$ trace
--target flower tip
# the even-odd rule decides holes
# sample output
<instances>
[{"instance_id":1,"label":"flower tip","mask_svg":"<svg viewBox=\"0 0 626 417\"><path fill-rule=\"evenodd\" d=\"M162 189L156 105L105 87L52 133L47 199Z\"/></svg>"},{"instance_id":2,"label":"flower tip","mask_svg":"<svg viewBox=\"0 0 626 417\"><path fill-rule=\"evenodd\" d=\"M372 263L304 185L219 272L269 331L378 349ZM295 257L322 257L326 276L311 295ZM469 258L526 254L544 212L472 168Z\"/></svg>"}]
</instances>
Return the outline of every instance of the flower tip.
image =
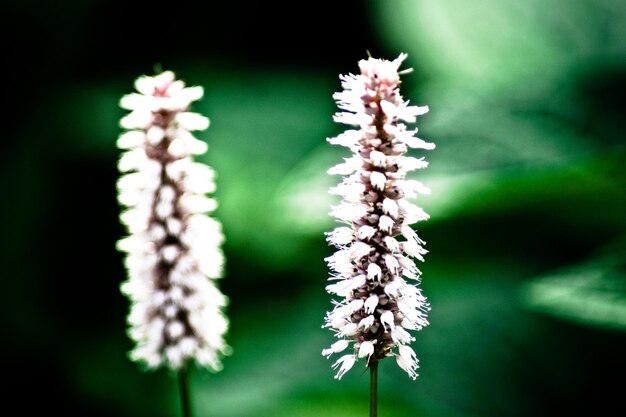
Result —
<instances>
[{"instance_id":1,"label":"flower tip","mask_svg":"<svg viewBox=\"0 0 626 417\"><path fill-rule=\"evenodd\" d=\"M408 54L406 53L401 53L397 58L392 61L392 63L397 71L401 64L405 61L408 56ZM413 70L411 69L410 69L409 72Z\"/></svg>"},{"instance_id":2,"label":"flower tip","mask_svg":"<svg viewBox=\"0 0 626 417\"><path fill-rule=\"evenodd\" d=\"M153 93L155 85L153 78L148 76L142 75L135 80L134 85L135 89L140 93L146 95L150 95Z\"/></svg>"},{"instance_id":3,"label":"flower tip","mask_svg":"<svg viewBox=\"0 0 626 417\"><path fill-rule=\"evenodd\" d=\"M393 61L401 63L402 62L408 57L408 54L404 52L403 52Z\"/></svg>"},{"instance_id":4,"label":"flower tip","mask_svg":"<svg viewBox=\"0 0 626 417\"><path fill-rule=\"evenodd\" d=\"M154 77L154 80L157 85L165 85L169 84L173 82L175 78L175 75L173 71L167 70L162 72Z\"/></svg>"}]
</instances>

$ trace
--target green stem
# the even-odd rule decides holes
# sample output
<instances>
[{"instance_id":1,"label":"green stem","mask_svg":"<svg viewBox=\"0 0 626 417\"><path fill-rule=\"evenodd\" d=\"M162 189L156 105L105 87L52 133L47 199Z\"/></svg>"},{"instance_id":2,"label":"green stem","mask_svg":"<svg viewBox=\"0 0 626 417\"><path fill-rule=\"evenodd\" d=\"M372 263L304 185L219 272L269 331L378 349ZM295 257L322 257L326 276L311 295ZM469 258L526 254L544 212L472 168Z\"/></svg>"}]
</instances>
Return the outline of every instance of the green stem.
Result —
<instances>
[{"instance_id":1,"label":"green stem","mask_svg":"<svg viewBox=\"0 0 626 417\"><path fill-rule=\"evenodd\" d=\"M189 386L189 376L187 364L180 369L178 374L179 388L181 407L182 413L182 417L191 417L191 402Z\"/></svg>"},{"instance_id":2,"label":"green stem","mask_svg":"<svg viewBox=\"0 0 626 417\"><path fill-rule=\"evenodd\" d=\"M378 368L378 360L372 360L369 365L370 371L370 417L377 417L378 413L377 412L377 390Z\"/></svg>"}]
</instances>

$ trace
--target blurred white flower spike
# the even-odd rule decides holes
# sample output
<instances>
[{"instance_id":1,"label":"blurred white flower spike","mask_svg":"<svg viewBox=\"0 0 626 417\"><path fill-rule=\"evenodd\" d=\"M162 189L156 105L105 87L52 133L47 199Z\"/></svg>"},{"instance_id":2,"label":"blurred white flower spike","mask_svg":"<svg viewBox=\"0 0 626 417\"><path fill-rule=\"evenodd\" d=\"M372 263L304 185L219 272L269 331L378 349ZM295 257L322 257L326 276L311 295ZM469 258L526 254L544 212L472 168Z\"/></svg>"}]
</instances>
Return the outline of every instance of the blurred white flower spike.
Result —
<instances>
[{"instance_id":1,"label":"blurred white flower spike","mask_svg":"<svg viewBox=\"0 0 626 417\"><path fill-rule=\"evenodd\" d=\"M348 147L354 155L327 171L332 175L342 175L343 181L329 191L342 197L342 201L330 213L343 225L326 234L327 241L338 250L326 259L331 272L327 292L340 298L334 301L334 308L326 315L324 327L330 328L339 340L321 353L328 357L335 353L344 353L332 366L338 370L335 378L340 379L360 358L364 358L368 367L387 357L395 357L397 364L413 379L417 378L418 359L409 344L416 339L407 331L417 331L428 325L427 316L430 306L418 286L421 274L413 259L423 260L424 244L410 225L429 217L424 211L406 199L430 191L418 181L406 179L406 173L428 166L423 159L404 155L410 147L429 151L434 145L416 137L417 129L407 130L405 123L415 123L416 117L429 111L427 106L414 106L403 100L399 90L400 76L399 67L408 55L402 54L393 61L370 58L359 62L360 75L340 75L343 91L332 95L341 111L334 115L335 122L356 126L327 141L331 144Z\"/></svg>"},{"instance_id":2,"label":"blurred white flower spike","mask_svg":"<svg viewBox=\"0 0 626 417\"><path fill-rule=\"evenodd\" d=\"M222 356L229 354L230 348L224 340L229 324L223 312L228 301L214 282L223 275L224 258L221 248L223 238L221 224L209 215L216 207L216 201L205 194L215 191L214 172L210 167L194 161L194 156L207 152L207 145L193 136L190 131L206 130L210 122L206 117L189 111L190 104L203 96L203 87L187 87L169 70L154 76L140 76L135 83L136 92L123 96L119 106L132 112L121 119L120 124L125 130L116 143L124 152L119 161L118 200L123 209L119 218L130 234L118 242L117 248L126 254L125 261L128 277L120 289L132 301L128 317L129 335L136 345L130 354L131 359L152 369L164 366L180 371L190 360L213 371L220 371Z\"/></svg>"}]
</instances>

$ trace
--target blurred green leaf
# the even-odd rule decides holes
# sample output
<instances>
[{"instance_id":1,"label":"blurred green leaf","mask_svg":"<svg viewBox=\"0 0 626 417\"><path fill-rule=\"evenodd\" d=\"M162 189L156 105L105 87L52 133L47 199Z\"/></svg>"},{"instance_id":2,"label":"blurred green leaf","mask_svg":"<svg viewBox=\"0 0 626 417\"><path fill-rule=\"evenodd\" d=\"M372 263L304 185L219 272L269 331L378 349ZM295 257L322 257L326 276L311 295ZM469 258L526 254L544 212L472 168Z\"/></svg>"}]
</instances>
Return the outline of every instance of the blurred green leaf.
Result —
<instances>
[{"instance_id":1,"label":"blurred green leaf","mask_svg":"<svg viewBox=\"0 0 626 417\"><path fill-rule=\"evenodd\" d=\"M568 320L587 325L624 331L626 326L626 239L622 239L617 242L603 249L589 259L578 264L562 268L551 273L541 275L526 283L522 289L521 296L525 306L530 309Z\"/></svg>"},{"instance_id":2,"label":"blurred green leaf","mask_svg":"<svg viewBox=\"0 0 626 417\"><path fill-rule=\"evenodd\" d=\"M255 262L279 268L288 268L301 263L306 254L302 249L301 235L297 231L307 228L301 220L287 214L290 208L276 203L276 196L285 181L292 176L301 162L328 134L332 127L333 103L331 97L335 81L311 74L265 73L241 72L207 82L206 96L197 109L212 119L212 125L203 135L210 147L202 160L215 168L218 174L216 196L220 205L216 214L223 222L229 245L248 248L244 255ZM308 211L300 216L308 221Z\"/></svg>"},{"instance_id":3,"label":"blurred green leaf","mask_svg":"<svg viewBox=\"0 0 626 417\"><path fill-rule=\"evenodd\" d=\"M619 0L601 0L549 1L533 0L521 2L482 0L469 2L461 0L402 0L391 2L378 0L373 2L380 35L388 40L397 50L409 53L411 63L434 78L469 80L482 84L516 83L522 78L530 76L542 76L557 71L574 60L585 58L590 54L612 54L624 51L623 39L626 35L626 12Z\"/></svg>"}]
</instances>

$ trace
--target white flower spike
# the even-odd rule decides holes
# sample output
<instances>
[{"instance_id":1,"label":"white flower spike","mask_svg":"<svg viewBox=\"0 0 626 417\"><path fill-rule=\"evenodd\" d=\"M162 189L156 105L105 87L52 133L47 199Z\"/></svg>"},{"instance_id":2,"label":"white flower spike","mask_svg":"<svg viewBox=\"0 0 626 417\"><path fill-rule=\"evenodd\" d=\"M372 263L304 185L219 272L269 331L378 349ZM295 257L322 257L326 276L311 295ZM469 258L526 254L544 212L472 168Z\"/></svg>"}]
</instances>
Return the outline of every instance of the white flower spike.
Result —
<instances>
[{"instance_id":1,"label":"white flower spike","mask_svg":"<svg viewBox=\"0 0 626 417\"><path fill-rule=\"evenodd\" d=\"M216 201L203 195L215 189L213 169L192 160L194 156L207 151L207 145L193 136L189 131L206 129L210 123L206 117L188 111L192 102L203 97L203 87L187 87L169 70L153 77L141 76L134 83L138 93L124 95L119 106L132 111L119 122L126 131L118 139L118 147L127 151L120 157L119 168L122 174L117 183L119 204L125 208L120 217L130 235L118 241L118 249L126 253L125 264L129 276L120 288L132 301L128 318L129 334L136 344L129 357L152 369L163 365L178 371L190 360L215 372L221 369L221 357L231 350L223 339L229 324L223 312L228 300L219 290L214 281L221 277L224 261L221 246L223 239L220 223L206 214L215 209Z\"/></svg>"},{"instance_id":2,"label":"white flower spike","mask_svg":"<svg viewBox=\"0 0 626 417\"><path fill-rule=\"evenodd\" d=\"M398 365L413 379L417 378L418 358L408 344L415 339L406 330L419 330L428 325L427 316L430 306L418 287L420 274L412 258L422 261L426 252L420 239L410 225L429 217L424 211L406 200L430 191L418 181L405 179L408 172L427 167L424 159L404 155L410 147L429 151L434 145L414 136L418 129L408 130L404 122L413 123L419 115L426 114L428 106L413 106L403 99L399 92L400 75L407 71L397 71L408 55L402 54L393 61L370 58L359 62L360 74L340 75L343 91L335 93L333 97L342 111L335 114L334 121L358 127L327 140L330 144L348 147L355 154L327 172L332 175L342 175L344 180L330 191L343 197L341 203L331 209L331 214L344 225L326 234L329 244L337 248L337 252L326 259L334 283L325 287L330 294L340 297L332 311L327 313L324 327L330 328L339 340L322 353L327 357L337 352L352 352L343 355L332 367L339 370L334 378L340 379L359 358L367 358L367 367L386 357L395 357ZM402 276L415 280L413 284L407 283Z\"/></svg>"}]
</instances>

